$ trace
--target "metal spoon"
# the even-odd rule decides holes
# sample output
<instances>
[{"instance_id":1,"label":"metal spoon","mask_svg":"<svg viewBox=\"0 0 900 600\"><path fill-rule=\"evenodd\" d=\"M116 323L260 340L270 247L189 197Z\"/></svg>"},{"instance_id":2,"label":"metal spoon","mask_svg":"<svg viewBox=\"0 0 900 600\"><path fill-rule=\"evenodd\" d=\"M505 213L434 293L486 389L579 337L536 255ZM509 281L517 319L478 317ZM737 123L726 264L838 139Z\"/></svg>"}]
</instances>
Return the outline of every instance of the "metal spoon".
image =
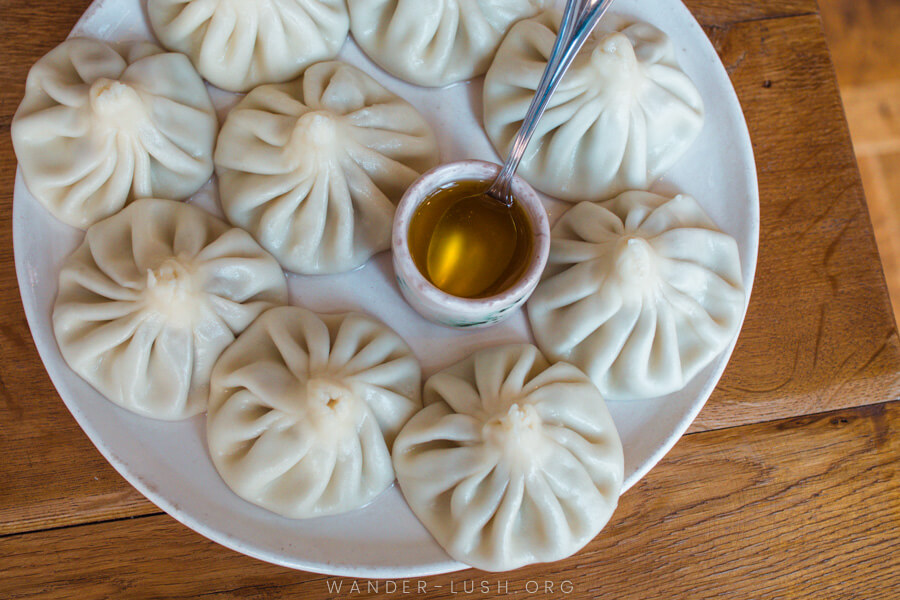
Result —
<instances>
[{"instance_id":1,"label":"metal spoon","mask_svg":"<svg viewBox=\"0 0 900 600\"><path fill-rule=\"evenodd\" d=\"M613 0L568 0L564 10L559 32L534 96L501 170L486 192L462 198L450 207L439 220L433 231L427 257L429 275L438 286L444 288L441 281L456 281L459 289L455 294L470 298L480 292L481 282L495 281L504 272L511 259L517 237L516 225L510 210L513 205L512 181L539 120L547 108L548 102L581 48ZM481 256L474 244L466 243L466 235L490 235L496 242L493 256ZM484 206L485 195L501 203L485 215ZM483 223L473 223L474 214L482 214ZM448 244L454 245L451 253Z\"/></svg>"},{"instance_id":2,"label":"metal spoon","mask_svg":"<svg viewBox=\"0 0 900 600\"><path fill-rule=\"evenodd\" d=\"M558 35L539 84L528 110L513 142L503 167L486 194L502 202L508 206L512 206L513 198L511 190L512 179L523 157L528 144L536 129L538 122L543 115L550 98L580 50L601 18L614 0L568 0L563 15Z\"/></svg>"}]
</instances>

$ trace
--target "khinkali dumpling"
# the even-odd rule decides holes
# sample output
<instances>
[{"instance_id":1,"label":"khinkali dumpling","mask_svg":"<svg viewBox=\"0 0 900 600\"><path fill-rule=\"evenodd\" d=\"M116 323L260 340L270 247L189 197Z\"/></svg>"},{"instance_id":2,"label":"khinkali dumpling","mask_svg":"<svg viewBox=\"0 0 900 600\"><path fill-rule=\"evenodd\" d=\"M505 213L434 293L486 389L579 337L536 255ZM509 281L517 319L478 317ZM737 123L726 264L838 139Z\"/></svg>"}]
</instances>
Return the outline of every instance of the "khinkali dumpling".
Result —
<instances>
[{"instance_id":1,"label":"khinkali dumpling","mask_svg":"<svg viewBox=\"0 0 900 600\"><path fill-rule=\"evenodd\" d=\"M25 95L12 122L12 139L21 170L29 190L57 219L81 229L113 214L134 198L152 197L182 199L194 194L209 178L213 172L212 154L218 126L215 112L203 81L183 54L167 53L148 43L125 44L122 53L102 41L76 37L61 44L34 64L27 78Z\"/></svg>"},{"instance_id":2,"label":"khinkali dumpling","mask_svg":"<svg viewBox=\"0 0 900 600\"><path fill-rule=\"evenodd\" d=\"M405 422L421 407L419 365L407 344L388 327L363 314L319 315L293 305L267 311L224 352L213 370L207 429L209 449L214 464L227 485L246 500L289 518L307 518L349 511L366 505L394 481L390 452L395 436Z\"/></svg>"},{"instance_id":3,"label":"khinkali dumpling","mask_svg":"<svg viewBox=\"0 0 900 600\"><path fill-rule=\"evenodd\" d=\"M550 257L543 279L526 306L538 346L552 359L569 361L585 371L608 400L625 400L660 396L679 390L730 343L740 327L745 301L738 248L734 239L717 228L691 196L679 195L671 198L634 190L604 203L579 203L564 214L552 230Z\"/></svg>"},{"instance_id":4,"label":"khinkali dumpling","mask_svg":"<svg viewBox=\"0 0 900 600\"><path fill-rule=\"evenodd\" d=\"M556 561L577 552L604 527L617 505L623 478L623 453L619 436L601 394L584 373L567 362L550 365L534 346L522 344L488 348L431 377L425 385L425 407L404 426L393 447L394 464L401 489L412 510L451 557L478 568L493 571L513 569L529 563Z\"/></svg>"},{"instance_id":5,"label":"khinkali dumpling","mask_svg":"<svg viewBox=\"0 0 900 600\"><path fill-rule=\"evenodd\" d=\"M539 13L547 0L348 0L351 30L356 41L371 58L390 73L402 79L422 86L442 86L481 75L487 71L494 53L506 33L514 22Z\"/></svg>"},{"instance_id":6,"label":"khinkali dumpling","mask_svg":"<svg viewBox=\"0 0 900 600\"><path fill-rule=\"evenodd\" d=\"M164 46L188 54L202 76L218 87L235 92L244 92L260 84L286 81L296 77L310 64L335 57L348 36L349 22L345 0L147 0L147 11L152 28Z\"/></svg>"},{"instance_id":7,"label":"khinkali dumpling","mask_svg":"<svg viewBox=\"0 0 900 600\"><path fill-rule=\"evenodd\" d=\"M311 66L300 79L285 84L261 86L246 96L231 112L222 128L215 154L222 207L230 222L246 229L290 271L307 274L344 272L364 264L373 254L389 248L394 208L409 185L422 173L438 163L437 141L425 119L409 104L382 87L368 75L349 65L335 61Z\"/></svg>"},{"instance_id":8,"label":"khinkali dumpling","mask_svg":"<svg viewBox=\"0 0 900 600\"><path fill-rule=\"evenodd\" d=\"M232 227L191 205L166 200L142 199L88 229L83 244L67 259L60 272L59 291L53 313L53 327L62 355L71 368L112 402L141 415L168 420L184 419L206 409L210 374L218 355L264 310L287 301L286 279L277 262L244 231Z\"/></svg>"},{"instance_id":9,"label":"khinkali dumpling","mask_svg":"<svg viewBox=\"0 0 900 600\"><path fill-rule=\"evenodd\" d=\"M555 92L527 150L518 172L537 188L551 196L573 202L608 198L628 189L644 189L674 165L697 137L703 125L703 104L698 90L677 64L672 43L662 31L646 23L632 23L608 16L585 44ZM549 11L514 26L501 45L484 82L484 120L487 134L500 154L505 155L527 111L558 32L560 14Z\"/></svg>"}]
</instances>

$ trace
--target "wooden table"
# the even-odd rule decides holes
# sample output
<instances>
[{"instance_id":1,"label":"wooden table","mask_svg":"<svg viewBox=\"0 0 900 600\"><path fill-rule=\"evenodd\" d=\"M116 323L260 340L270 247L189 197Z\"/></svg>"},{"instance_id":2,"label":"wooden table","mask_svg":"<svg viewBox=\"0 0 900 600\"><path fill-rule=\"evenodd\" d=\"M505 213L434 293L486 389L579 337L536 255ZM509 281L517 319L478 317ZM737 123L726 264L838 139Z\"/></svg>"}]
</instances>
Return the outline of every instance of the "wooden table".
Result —
<instances>
[{"instance_id":1,"label":"wooden table","mask_svg":"<svg viewBox=\"0 0 900 600\"><path fill-rule=\"evenodd\" d=\"M649 475L625 495L610 525L587 548L568 560L500 575L471 571L406 582L407 591L427 590L421 597L463 596L474 585L474 596L573 598L900 598L900 486L896 467L900 454L900 347L815 0L691 0L687 2L713 41L737 89L750 128L759 170L762 223L759 265L747 320L727 372L690 432ZM32 343L19 300L12 253L11 208L15 161L8 133L30 64L64 38L90 0L4 0L0 5L0 188L3 192L0 307L0 597L79 598L227 598L402 597L405 582L380 582L378 591L353 581L287 570L245 557L204 539L167 516L136 492L104 461L72 419L50 383Z\"/></svg>"}]
</instances>

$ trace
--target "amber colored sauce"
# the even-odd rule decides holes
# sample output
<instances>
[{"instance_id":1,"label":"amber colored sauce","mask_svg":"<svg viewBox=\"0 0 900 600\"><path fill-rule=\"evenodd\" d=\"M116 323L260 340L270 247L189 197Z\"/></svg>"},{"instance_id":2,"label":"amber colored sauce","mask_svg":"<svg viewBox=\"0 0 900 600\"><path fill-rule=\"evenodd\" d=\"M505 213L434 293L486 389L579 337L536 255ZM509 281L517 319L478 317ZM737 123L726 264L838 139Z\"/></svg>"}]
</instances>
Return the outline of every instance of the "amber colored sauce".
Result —
<instances>
[{"instance_id":1,"label":"amber colored sauce","mask_svg":"<svg viewBox=\"0 0 900 600\"><path fill-rule=\"evenodd\" d=\"M513 286L524 274L532 257L533 235L530 220L519 202L514 202L510 208L484 194L491 182L467 180L451 183L432 192L417 209L410 222L408 233L409 250L418 269L431 283L443 291L455 296L467 298L482 298L496 295Z\"/></svg>"}]
</instances>

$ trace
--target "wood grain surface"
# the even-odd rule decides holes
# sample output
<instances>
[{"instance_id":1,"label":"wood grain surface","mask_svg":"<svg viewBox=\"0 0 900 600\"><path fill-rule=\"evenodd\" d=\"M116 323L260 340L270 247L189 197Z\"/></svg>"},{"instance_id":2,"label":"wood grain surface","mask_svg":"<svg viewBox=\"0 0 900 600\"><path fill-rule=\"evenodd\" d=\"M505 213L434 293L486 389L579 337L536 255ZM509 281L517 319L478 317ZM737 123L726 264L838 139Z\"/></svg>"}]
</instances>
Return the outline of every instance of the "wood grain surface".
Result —
<instances>
[{"instance_id":1,"label":"wood grain surface","mask_svg":"<svg viewBox=\"0 0 900 600\"><path fill-rule=\"evenodd\" d=\"M867 200L896 318L900 315L900 63L897 59L900 54L900 3L895 0L820 0L825 34L835 59L836 73Z\"/></svg>"},{"instance_id":2,"label":"wood grain surface","mask_svg":"<svg viewBox=\"0 0 900 600\"><path fill-rule=\"evenodd\" d=\"M853 87L881 82L890 79L900 79L900 38L897 34L897 27L900 22L900 3L895 0L818 0L822 6L822 16L829 35L833 60L836 65L841 86Z\"/></svg>"},{"instance_id":3,"label":"wood grain surface","mask_svg":"<svg viewBox=\"0 0 900 600\"><path fill-rule=\"evenodd\" d=\"M899 495L896 480L898 405L881 403L900 397L900 348L815 0L688 0L688 4L713 41L735 85L751 130L760 181L762 230L758 271L747 320L727 372L691 431L652 473L625 496L611 526L583 552L565 562L535 567L501 577L473 572L429 579L428 597L446 597L450 581L505 581L517 596L563 597L559 592L530 594L523 587L527 581L573 581L571 597L898 598ZM216 546L162 514L113 471L85 437L54 391L32 343L19 298L12 251L11 214L15 162L8 130L31 63L65 38L89 0L0 1L0 277L0 597L242 597L352 597L329 592L329 578L279 569Z\"/></svg>"},{"instance_id":4,"label":"wood grain surface","mask_svg":"<svg viewBox=\"0 0 900 600\"><path fill-rule=\"evenodd\" d=\"M816 15L748 22L708 30L739 94L756 153L761 199L761 227L759 261L747 318L731 362L712 398L692 427L695 431L852 406L900 396L900 374L897 370L900 348L860 180L820 22Z\"/></svg>"}]
</instances>

